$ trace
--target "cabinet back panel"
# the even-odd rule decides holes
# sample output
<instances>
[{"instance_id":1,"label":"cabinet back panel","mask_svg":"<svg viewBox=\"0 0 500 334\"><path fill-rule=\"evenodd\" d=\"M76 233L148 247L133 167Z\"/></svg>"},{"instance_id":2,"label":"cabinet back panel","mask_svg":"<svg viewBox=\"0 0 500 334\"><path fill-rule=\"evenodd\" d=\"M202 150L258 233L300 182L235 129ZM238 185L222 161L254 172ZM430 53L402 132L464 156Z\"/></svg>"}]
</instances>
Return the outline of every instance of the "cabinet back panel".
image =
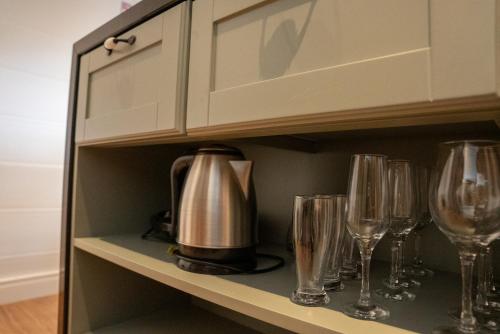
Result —
<instances>
[{"instance_id":1,"label":"cabinet back panel","mask_svg":"<svg viewBox=\"0 0 500 334\"><path fill-rule=\"evenodd\" d=\"M74 204L75 209L73 215L75 237L100 236L125 233L144 233L150 226L150 218L154 213L170 208L170 183L169 179L170 167L174 159L183 153L180 147L171 147L167 150L156 147L143 148L105 149L85 148L79 149L77 160L77 171Z\"/></svg>"},{"instance_id":2,"label":"cabinet back panel","mask_svg":"<svg viewBox=\"0 0 500 334\"><path fill-rule=\"evenodd\" d=\"M214 23L214 57L213 90L217 90L337 65L428 47L429 43L428 38L428 1L409 1L387 0L372 2L357 0L344 1L340 0L281 0L279 1L266 1L260 5L235 14ZM222 7L221 0L216 0L214 7Z\"/></svg>"}]
</instances>

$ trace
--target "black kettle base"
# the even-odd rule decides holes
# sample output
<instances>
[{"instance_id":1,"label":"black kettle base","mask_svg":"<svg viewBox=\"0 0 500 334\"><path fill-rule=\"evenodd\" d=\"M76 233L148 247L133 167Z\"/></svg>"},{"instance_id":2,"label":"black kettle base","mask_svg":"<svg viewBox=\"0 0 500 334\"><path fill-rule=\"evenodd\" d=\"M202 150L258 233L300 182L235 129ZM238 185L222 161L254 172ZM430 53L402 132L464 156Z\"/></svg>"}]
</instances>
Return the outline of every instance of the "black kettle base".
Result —
<instances>
[{"instance_id":1,"label":"black kettle base","mask_svg":"<svg viewBox=\"0 0 500 334\"><path fill-rule=\"evenodd\" d=\"M203 274L218 275L225 275L246 273L250 272L255 269L256 265L256 261L241 261L233 263L223 263L211 262L206 260L202 260L186 257L186 256L177 254L177 266L181 269L191 272Z\"/></svg>"}]
</instances>

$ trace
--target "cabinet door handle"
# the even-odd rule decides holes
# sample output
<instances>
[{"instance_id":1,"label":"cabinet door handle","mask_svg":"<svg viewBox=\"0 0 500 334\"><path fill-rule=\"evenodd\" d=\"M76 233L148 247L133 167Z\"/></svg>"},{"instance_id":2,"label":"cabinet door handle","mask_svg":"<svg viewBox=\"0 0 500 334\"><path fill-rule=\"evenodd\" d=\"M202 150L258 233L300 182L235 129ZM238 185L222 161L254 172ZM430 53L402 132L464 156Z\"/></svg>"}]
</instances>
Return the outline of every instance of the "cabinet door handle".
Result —
<instances>
[{"instance_id":1,"label":"cabinet door handle","mask_svg":"<svg viewBox=\"0 0 500 334\"><path fill-rule=\"evenodd\" d=\"M104 47L107 51L109 56L112 52L120 42L126 43L130 45L134 44L136 40L136 37L137 36L133 35L126 39L124 38L108 37L104 42Z\"/></svg>"}]
</instances>

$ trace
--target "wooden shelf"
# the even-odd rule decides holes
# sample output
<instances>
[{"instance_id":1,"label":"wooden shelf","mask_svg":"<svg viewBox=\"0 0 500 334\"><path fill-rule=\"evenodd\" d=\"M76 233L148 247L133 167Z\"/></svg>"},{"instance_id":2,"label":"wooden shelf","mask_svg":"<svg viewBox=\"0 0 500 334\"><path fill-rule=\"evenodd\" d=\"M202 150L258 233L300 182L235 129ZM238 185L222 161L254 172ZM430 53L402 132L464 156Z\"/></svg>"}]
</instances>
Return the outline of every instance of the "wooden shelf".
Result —
<instances>
[{"instance_id":1,"label":"wooden shelf","mask_svg":"<svg viewBox=\"0 0 500 334\"><path fill-rule=\"evenodd\" d=\"M105 327L92 331L93 334L108 334L139 333L157 334L174 333L192 334L205 333L209 334L228 333L255 334L258 332L216 315L210 312L194 306L188 309L184 308L174 308L167 310L161 310L149 315L136 318L114 325Z\"/></svg>"},{"instance_id":2,"label":"wooden shelf","mask_svg":"<svg viewBox=\"0 0 500 334\"><path fill-rule=\"evenodd\" d=\"M183 271L176 267L174 257L167 254L167 244L153 241L144 241L137 235L117 235L98 238L75 238L74 246L89 253L167 285L208 301L271 324L299 333L404 333L428 333L436 326L449 324L451 321L447 315L448 308L458 305L460 289L458 276L450 273L438 272L434 278L423 281L423 287L415 290L418 298L413 302L395 303L375 297L378 303L386 305L391 310L391 317L383 322L362 321L350 318L342 314L342 307L358 297L360 282L356 281L346 282L346 289L341 293L331 294L331 302L327 307L309 308L293 304L288 297L295 286L295 270L292 258L279 247L266 247L263 251L286 256L287 263L285 267L272 272L256 275L240 275L218 276L201 275ZM372 265L372 288L380 286L381 279L389 273L387 263L377 262Z\"/></svg>"}]
</instances>

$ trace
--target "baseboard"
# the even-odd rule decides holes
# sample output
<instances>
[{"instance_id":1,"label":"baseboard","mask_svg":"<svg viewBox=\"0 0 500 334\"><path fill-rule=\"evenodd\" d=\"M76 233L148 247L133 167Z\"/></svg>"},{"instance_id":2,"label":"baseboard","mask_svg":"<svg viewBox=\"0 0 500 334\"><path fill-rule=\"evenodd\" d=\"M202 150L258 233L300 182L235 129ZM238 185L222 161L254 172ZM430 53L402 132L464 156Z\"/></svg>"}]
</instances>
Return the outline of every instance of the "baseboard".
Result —
<instances>
[{"instance_id":1,"label":"baseboard","mask_svg":"<svg viewBox=\"0 0 500 334\"><path fill-rule=\"evenodd\" d=\"M0 304L7 304L23 300L36 298L51 295L58 293L59 285L59 271L54 271L52 272L39 273L21 277L17 277L9 281L5 280L0 283Z\"/></svg>"},{"instance_id":2,"label":"baseboard","mask_svg":"<svg viewBox=\"0 0 500 334\"><path fill-rule=\"evenodd\" d=\"M59 287L59 265L58 261L59 255L56 251L47 253L29 254L0 258L0 294L0 304L6 304L28 299L31 299L58 293Z\"/></svg>"}]
</instances>

